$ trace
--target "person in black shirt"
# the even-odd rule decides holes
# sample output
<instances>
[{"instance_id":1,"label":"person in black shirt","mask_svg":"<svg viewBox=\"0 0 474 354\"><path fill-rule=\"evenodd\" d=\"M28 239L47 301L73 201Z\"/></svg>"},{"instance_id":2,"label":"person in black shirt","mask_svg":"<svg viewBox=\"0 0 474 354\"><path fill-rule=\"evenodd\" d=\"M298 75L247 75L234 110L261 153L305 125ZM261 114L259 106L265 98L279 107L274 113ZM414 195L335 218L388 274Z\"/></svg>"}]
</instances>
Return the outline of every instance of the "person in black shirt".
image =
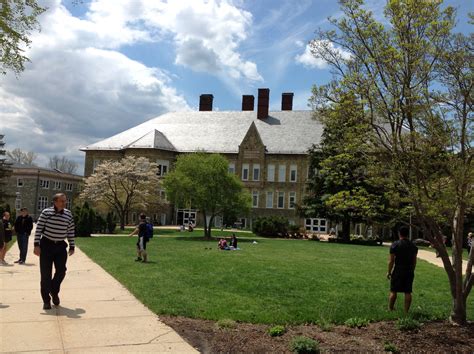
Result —
<instances>
[{"instance_id":1,"label":"person in black shirt","mask_svg":"<svg viewBox=\"0 0 474 354\"><path fill-rule=\"evenodd\" d=\"M129 235L130 237L134 235L138 234L138 240L136 245L137 247L137 257L134 261L140 261L146 263L147 261L146 243L148 242L147 234L146 215L142 213L141 215L140 213L140 220L139 224L131 234Z\"/></svg>"},{"instance_id":2,"label":"person in black shirt","mask_svg":"<svg viewBox=\"0 0 474 354\"><path fill-rule=\"evenodd\" d=\"M0 265L8 265L8 264L5 260L5 256L7 252L7 248L8 242L10 242L12 239L13 230L11 221L10 220L10 214L7 210L3 213L2 224L3 222L4 235L4 239L3 246L0 250Z\"/></svg>"},{"instance_id":3,"label":"person in black shirt","mask_svg":"<svg viewBox=\"0 0 474 354\"><path fill-rule=\"evenodd\" d=\"M389 300L389 310L393 312L398 292L403 292L405 295L405 300L404 307L405 313L408 313L412 299L412 286L414 278L414 273L416 265L416 260L418 249L408 238L409 231L407 227L401 227L399 230L399 239L393 243L390 249L390 255L388 265L387 279L391 280Z\"/></svg>"},{"instance_id":4,"label":"person in black shirt","mask_svg":"<svg viewBox=\"0 0 474 354\"><path fill-rule=\"evenodd\" d=\"M14 225L14 228L17 235L17 241L20 253L19 259L13 263L25 264L28 248L28 239L31 233L33 226L33 222L32 218L28 214L27 208L21 208L20 210L21 214L17 218Z\"/></svg>"}]
</instances>

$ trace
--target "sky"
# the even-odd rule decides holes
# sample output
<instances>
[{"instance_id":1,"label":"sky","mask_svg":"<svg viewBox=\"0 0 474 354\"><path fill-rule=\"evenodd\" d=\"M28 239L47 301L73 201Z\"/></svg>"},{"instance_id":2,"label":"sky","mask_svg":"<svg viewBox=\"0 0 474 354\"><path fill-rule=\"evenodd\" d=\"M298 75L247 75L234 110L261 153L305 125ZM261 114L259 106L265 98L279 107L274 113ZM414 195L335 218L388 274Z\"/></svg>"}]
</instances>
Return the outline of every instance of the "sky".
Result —
<instances>
[{"instance_id":1,"label":"sky","mask_svg":"<svg viewBox=\"0 0 474 354\"><path fill-rule=\"evenodd\" d=\"M270 88L270 110L280 110L282 92L294 92L294 110L307 110L312 86L326 83L332 78L325 62L311 56L307 43L313 39L318 28L329 29L328 17L341 16L336 0L48 0L38 0L48 10L40 16L41 31L31 34L32 46L26 49L26 54L31 60L18 78L12 73L0 77L0 134L5 134L6 150L20 149L37 153L37 164L44 167L52 155L65 156L79 164L77 174L83 174L85 154L79 149L170 111L198 110L200 94L214 94L214 110L240 110L242 94L253 94L256 98L258 88ZM458 9L458 31L468 33L471 29L467 22L467 13L474 11L474 2L469 0L450 0L444 2ZM366 0L366 6L372 10L377 19L383 20L384 0Z\"/></svg>"}]
</instances>

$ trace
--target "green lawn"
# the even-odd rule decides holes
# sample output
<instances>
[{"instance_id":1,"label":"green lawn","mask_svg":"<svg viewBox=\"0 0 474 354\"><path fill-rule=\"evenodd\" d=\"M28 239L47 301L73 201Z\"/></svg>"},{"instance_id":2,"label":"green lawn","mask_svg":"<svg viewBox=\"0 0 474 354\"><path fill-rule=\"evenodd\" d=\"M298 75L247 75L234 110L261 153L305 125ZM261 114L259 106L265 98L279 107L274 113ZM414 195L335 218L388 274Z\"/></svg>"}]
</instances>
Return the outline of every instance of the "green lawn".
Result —
<instances>
[{"instance_id":1,"label":"green lawn","mask_svg":"<svg viewBox=\"0 0 474 354\"><path fill-rule=\"evenodd\" d=\"M252 233L247 239L239 238L241 251L217 251L215 241L203 241L189 233L185 236L171 237L172 233L165 237L155 236L148 245L150 264L134 263L136 238L112 237L77 238L78 246L133 293L136 297L157 314L177 315L215 320L224 319L255 323L281 324L292 323L316 323L322 320L339 323L353 317L360 317L372 320L396 319L401 315L403 296L397 305L398 311L392 313L386 312L389 281L385 278L389 248L322 243L313 241L258 239L258 244L251 243ZM420 260L417 268L414 289L413 309L435 318L447 318L450 308L450 299L447 278L443 270ZM468 317L474 320L474 295L468 299Z\"/></svg>"}]
</instances>

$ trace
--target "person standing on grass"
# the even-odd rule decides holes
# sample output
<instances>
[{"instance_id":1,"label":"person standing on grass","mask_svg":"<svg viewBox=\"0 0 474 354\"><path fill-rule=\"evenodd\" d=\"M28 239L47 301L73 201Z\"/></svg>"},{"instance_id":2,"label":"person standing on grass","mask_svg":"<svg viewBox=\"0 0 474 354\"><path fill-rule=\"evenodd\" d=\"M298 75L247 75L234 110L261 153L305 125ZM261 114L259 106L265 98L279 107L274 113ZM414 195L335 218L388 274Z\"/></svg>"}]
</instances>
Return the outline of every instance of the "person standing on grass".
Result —
<instances>
[{"instance_id":1,"label":"person standing on grass","mask_svg":"<svg viewBox=\"0 0 474 354\"><path fill-rule=\"evenodd\" d=\"M14 228L17 235L17 241L20 253L18 260L13 263L23 264L25 263L28 249L28 239L31 233L33 226L33 222L32 218L28 214L28 208L20 208L20 214L15 221Z\"/></svg>"},{"instance_id":2,"label":"person standing on grass","mask_svg":"<svg viewBox=\"0 0 474 354\"><path fill-rule=\"evenodd\" d=\"M9 264L5 261L5 257L7 252L8 244L12 239L13 230L11 221L10 220L10 213L6 210L3 214L2 221L4 232L4 239L3 246L0 250L0 265L7 265Z\"/></svg>"},{"instance_id":3,"label":"person standing on grass","mask_svg":"<svg viewBox=\"0 0 474 354\"><path fill-rule=\"evenodd\" d=\"M34 254L40 257L41 289L41 294L43 301L43 310L51 309L51 297L54 305L58 306L60 303L59 295L61 282L63 281L67 270L66 265L68 255L66 237L69 245L69 256L73 256L75 249L75 227L72 212L65 208L67 200L66 195L62 193L58 193L53 196L53 206L45 209L41 213L38 219L35 235L34 246ZM51 279L53 263L55 268L55 274Z\"/></svg>"},{"instance_id":4,"label":"person standing on grass","mask_svg":"<svg viewBox=\"0 0 474 354\"><path fill-rule=\"evenodd\" d=\"M135 229L129 236L130 237L134 235L138 234L138 240L136 245L137 247L137 257L134 261L140 261L146 264L147 260L146 243L148 242L147 231L146 215L142 213L140 216L140 221L138 225Z\"/></svg>"},{"instance_id":5,"label":"person standing on grass","mask_svg":"<svg viewBox=\"0 0 474 354\"><path fill-rule=\"evenodd\" d=\"M390 248L390 252L387 277L391 282L389 300L389 310L393 312L398 293L402 291L405 295L404 309L407 314L408 313L412 300L412 288L414 277L414 273L416 265L416 260L418 249L408 238L409 230L406 226L399 229L399 240L395 241Z\"/></svg>"}]
</instances>

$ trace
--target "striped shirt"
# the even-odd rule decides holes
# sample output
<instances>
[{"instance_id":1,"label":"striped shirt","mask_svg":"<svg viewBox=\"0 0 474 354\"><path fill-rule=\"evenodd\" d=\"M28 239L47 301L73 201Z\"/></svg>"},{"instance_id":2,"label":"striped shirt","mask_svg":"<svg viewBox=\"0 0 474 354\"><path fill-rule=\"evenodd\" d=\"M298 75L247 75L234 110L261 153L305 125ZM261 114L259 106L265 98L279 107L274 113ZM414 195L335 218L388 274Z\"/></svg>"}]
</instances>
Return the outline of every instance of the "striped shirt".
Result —
<instances>
[{"instance_id":1,"label":"striped shirt","mask_svg":"<svg viewBox=\"0 0 474 354\"><path fill-rule=\"evenodd\" d=\"M74 220L71 211L65 209L61 212L56 212L53 206L48 208L44 209L38 219L35 235L34 246L39 246L41 237L45 237L53 241L62 241L67 238L70 248L74 248L75 244L74 240L75 234L75 229Z\"/></svg>"}]
</instances>

